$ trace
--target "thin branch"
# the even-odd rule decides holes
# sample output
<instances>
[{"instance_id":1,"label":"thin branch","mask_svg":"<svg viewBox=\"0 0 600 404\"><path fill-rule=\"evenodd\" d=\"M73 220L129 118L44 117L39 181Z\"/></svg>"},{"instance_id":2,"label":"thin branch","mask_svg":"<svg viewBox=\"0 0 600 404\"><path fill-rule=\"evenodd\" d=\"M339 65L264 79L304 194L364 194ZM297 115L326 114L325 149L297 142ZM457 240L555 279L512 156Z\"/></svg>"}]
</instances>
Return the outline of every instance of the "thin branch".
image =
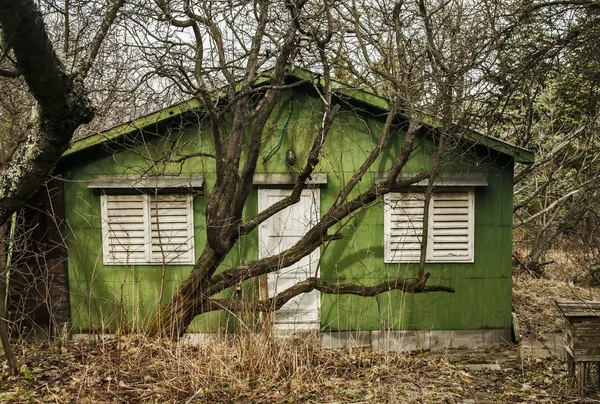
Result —
<instances>
[{"instance_id":1,"label":"thin branch","mask_svg":"<svg viewBox=\"0 0 600 404\"><path fill-rule=\"evenodd\" d=\"M432 57L433 65L438 66L444 73L449 74L449 70L443 61L444 58L439 51L435 45L433 30L430 19L424 0L418 0L418 7L424 24L428 47L428 55Z\"/></svg>"},{"instance_id":2,"label":"thin branch","mask_svg":"<svg viewBox=\"0 0 600 404\"><path fill-rule=\"evenodd\" d=\"M324 116L323 123L316 138L313 143L306 166L298 177L290 196L286 197L270 206L266 209L259 213L250 220L240 225L237 230L240 236L247 234L263 222L280 211L299 202L301 193L305 186L306 182L309 178L318 162L318 157L334 119L338 112L337 105L333 111L327 112Z\"/></svg>"},{"instance_id":3,"label":"thin branch","mask_svg":"<svg viewBox=\"0 0 600 404\"><path fill-rule=\"evenodd\" d=\"M546 207L535 214L515 225L514 228L517 228L526 224L530 222L536 218L552 210L556 207L561 206L571 197L590 187L590 185L594 185L598 182L598 178L594 177L580 185L579 187L564 195L553 202Z\"/></svg>"},{"instance_id":4,"label":"thin branch","mask_svg":"<svg viewBox=\"0 0 600 404\"><path fill-rule=\"evenodd\" d=\"M7 315L5 303L6 303L6 297L8 273L5 239L6 231L6 225L0 225L0 341L6 357L9 369L11 374L16 375L19 373L19 364L10 342L10 333L8 325Z\"/></svg>"},{"instance_id":5,"label":"thin branch","mask_svg":"<svg viewBox=\"0 0 600 404\"><path fill-rule=\"evenodd\" d=\"M265 125L278 101L280 100L281 91L273 88L268 90L259 103L256 114L254 126L252 130L250 143L248 153L241 173L239 190L236 196L232 213L235 221L229 231L230 236L236 239L240 235L248 232L266 219L253 220L241 226L239 224L243 209L251 189L252 177L255 171L260 149L263 130ZM278 87L283 84L285 77L285 70L288 58L293 49L297 36L295 28L293 26L288 29L285 42L277 58L272 79L274 85ZM290 198L299 198L300 191L303 187L305 178L300 175L298 181L299 186L295 187ZM256 216L265 216L260 213ZM318 134L322 136L322 131Z\"/></svg>"},{"instance_id":6,"label":"thin branch","mask_svg":"<svg viewBox=\"0 0 600 404\"><path fill-rule=\"evenodd\" d=\"M535 3L528 6L526 8L523 12L523 15L527 15L527 14L537 10L543 8L558 6L599 6L600 2L592 0L559 0L557 1L547 1Z\"/></svg>"},{"instance_id":7,"label":"thin branch","mask_svg":"<svg viewBox=\"0 0 600 404\"><path fill-rule=\"evenodd\" d=\"M92 41L87 54L83 62L79 67L77 73L82 77L86 77L96 58L103 42L110 28L116 19L119 9L125 4L125 0L110 0L107 11L96 35Z\"/></svg>"},{"instance_id":8,"label":"thin branch","mask_svg":"<svg viewBox=\"0 0 600 404\"><path fill-rule=\"evenodd\" d=\"M216 159L216 156L214 154L210 153L201 152L197 152L197 153L186 154L182 155L178 155L178 158L173 160L173 162L178 163L184 162L185 161L190 158L201 157L207 157L211 158Z\"/></svg>"},{"instance_id":9,"label":"thin branch","mask_svg":"<svg viewBox=\"0 0 600 404\"><path fill-rule=\"evenodd\" d=\"M164 17L160 18L159 17L159 21L168 21L172 25L176 27L182 28L191 27L193 23L193 19L183 20L179 20L173 17L170 11L167 3L163 0L155 0L157 5L164 15Z\"/></svg>"},{"instance_id":10,"label":"thin branch","mask_svg":"<svg viewBox=\"0 0 600 404\"><path fill-rule=\"evenodd\" d=\"M546 181L533 192L525 199L520 202L515 204L513 208L513 213L515 213L526 206L528 206L530 202L536 198L548 189L548 187L556 181L553 177L553 173L551 173L548 180ZM515 195L520 193L520 191L516 191Z\"/></svg>"}]
</instances>

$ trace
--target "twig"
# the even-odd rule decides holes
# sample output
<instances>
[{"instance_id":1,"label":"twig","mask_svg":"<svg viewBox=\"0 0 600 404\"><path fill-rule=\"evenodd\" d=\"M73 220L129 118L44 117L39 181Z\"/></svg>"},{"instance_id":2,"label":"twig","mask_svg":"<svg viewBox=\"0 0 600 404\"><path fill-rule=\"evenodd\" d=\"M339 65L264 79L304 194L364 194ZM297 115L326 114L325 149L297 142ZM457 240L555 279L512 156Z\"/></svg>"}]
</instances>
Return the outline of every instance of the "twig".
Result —
<instances>
[{"instance_id":1,"label":"twig","mask_svg":"<svg viewBox=\"0 0 600 404\"><path fill-rule=\"evenodd\" d=\"M199 388L185 403L186 404L190 404L194 398L195 398L205 390L203 388Z\"/></svg>"}]
</instances>

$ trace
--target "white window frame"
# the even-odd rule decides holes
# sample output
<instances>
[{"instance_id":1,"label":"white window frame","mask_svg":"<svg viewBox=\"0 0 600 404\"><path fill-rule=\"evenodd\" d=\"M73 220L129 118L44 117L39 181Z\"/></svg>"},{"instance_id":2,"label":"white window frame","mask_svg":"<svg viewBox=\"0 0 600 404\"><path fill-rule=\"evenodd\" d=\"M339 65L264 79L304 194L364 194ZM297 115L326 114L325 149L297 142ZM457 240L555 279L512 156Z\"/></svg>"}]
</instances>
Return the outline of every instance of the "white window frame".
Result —
<instances>
[{"instance_id":1,"label":"white window frame","mask_svg":"<svg viewBox=\"0 0 600 404\"><path fill-rule=\"evenodd\" d=\"M163 194L155 195L145 194L101 194L101 201L103 261L104 265L131 265L135 264L142 265L178 265L195 263L194 244L193 203L193 194ZM186 217L183 227L185 231L185 244L180 244L187 248L180 252L176 250L177 256L173 257L164 256L162 251L153 254L154 239L152 225L154 215L152 204L158 198L171 196L178 197L185 201ZM134 230L138 235L143 234L143 244L139 244L138 252L144 253L122 259L116 256L116 252L111 247L111 233L119 231L124 232L118 227L125 223L117 221L113 223L109 222L109 202L112 198L117 203L119 198L123 201L135 202L137 198L141 206L135 209L141 209L142 215L139 227ZM127 241L122 244L128 245Z\"/></svg>"},{"instance_id":2,"label":"white window frame","mask_svg":"<svg viewBox=\"0 0 600 404\"><path fill-rule=\"evenodd\" d=\"M429 207L428 216L428 238L426 256L426 263L442 263L446 262L465 263L474 263L474 229L475 193L472 187L459 188L461 189L446 190L433 193ZM466 243L467 251L466 255L455 255L451 252L444 256L434 256L436 243L441 243L440 239L434 233L434 227L442 221L436 222L433 215L436 197L440 200L447 194L467 194L467 225L466 234L467 240L460 242L464 247ZM423 209L425 196L422 192L404 192L400 193L389 193L384 196L384 263L418 263L420 259L420 250L411 249L412 254L404 255L396 251L392 237L399 237L398 229L394 228L392 220L393 215L415 216L420 219L420 223L415 222L415 232L408 231L407 237L411 237L411 240L420 242L423 238L419 236L419 223L422 228L422 212L418 213L418 206L410 209L408 205L398 205L405 201L424 201L420 208ZM402 242L409 244L408 240ZM408 247L414 247L414 243Z\"/></svg>"}]
</instances>

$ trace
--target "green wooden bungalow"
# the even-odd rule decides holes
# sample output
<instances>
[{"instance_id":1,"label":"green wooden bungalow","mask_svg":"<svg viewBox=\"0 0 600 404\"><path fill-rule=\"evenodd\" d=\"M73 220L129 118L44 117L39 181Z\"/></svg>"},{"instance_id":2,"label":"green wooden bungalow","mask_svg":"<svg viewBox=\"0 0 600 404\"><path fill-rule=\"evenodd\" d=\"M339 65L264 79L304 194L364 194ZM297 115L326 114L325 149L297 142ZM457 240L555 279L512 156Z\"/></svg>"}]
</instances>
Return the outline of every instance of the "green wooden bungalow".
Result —
<instances>
[{"instance_id":1,"label":"green wooden bungalow","mask_svg":"<svg viewBox=\"0 0 600 404\"><path fill-rule=\"evenodd\" d=\"M119 330L142 330L151 315L174 294L206 243L205 202L216 177L213 159L194 158L180 159L183 155L212 150L207 120L195 100L180 104L74 142L61 161L68 250L68 279L73 333L110 333ZM514 163L532 163L533 155L528 151L465 129L452 152L444 157L444 172L439 176L429 212L431 240L428 245L426 270L432 274L429 283L453 286L457 293L409 294L393 291L374 297L320 295L317 291L297 297L272 316L275 330L284 333L318 329L324 346L367 345L377 349L421 349L485 345L510 341L513 174ZM352 217L341 231L345 238L328 243L294 266L269 276L263 286L273 293L316 271L327 281L371 285L402 275L416 275L423 211L423 182L400 192L386 195L378 204ZM239 242L222 266L227 268L280 251L294 243L318 215L332 204L340 189L369 153L384 122L387 100L340 84L336 90L341 108L325 146L324 155L299 203L277 214ZM285 90L266 127L261 161L254 177L254 186L245 215L250 217L288 194L321 122L321 101L310 82ZM214 311L194 319L187 338L258 329L259 317ZM425 122L413 154L401 175L409 175L431 166L434 149L435 120ZM363 178L358 188L366 190L385 173L403 141L403 132L394 133L386 152ZM261 297L258 279L223 292L234 299L251 299ZM311 73L297 68L287 78L291 81L309 78ZM285 160L291 150L298 161L294 166Z\"/></svg>"}]
</instances>

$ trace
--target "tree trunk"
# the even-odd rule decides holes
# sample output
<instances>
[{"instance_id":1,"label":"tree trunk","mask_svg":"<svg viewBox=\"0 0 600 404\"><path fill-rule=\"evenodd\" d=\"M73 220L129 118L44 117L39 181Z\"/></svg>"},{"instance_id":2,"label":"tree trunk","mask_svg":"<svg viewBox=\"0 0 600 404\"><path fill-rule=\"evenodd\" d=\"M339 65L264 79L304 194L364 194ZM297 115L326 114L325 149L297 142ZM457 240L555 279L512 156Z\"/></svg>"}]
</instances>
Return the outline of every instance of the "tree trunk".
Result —
<instances>
[{"instance_id":1,"label":"tree trunk","mask_svg":"<svg viewBox=\"0 0 600 404\"><path fill-rule=\"evenodd\" d=\"M197 293L202 289L200 285L207 281L206 274L214 272L224 256L217 256L207 244L190 275L181 286L178 290L177 294L164 306L159 311L153 318L150 323L148 329L148 335L160 335L175 339L183 335L194 317L202 313L202 307L199 307Z\"/></svg>"},{"instance_id":2,"label":"tree trunk","mask_svg":"<svg viewBox=\"0 0 600 404\"><path fill-rule=\"evenodd\" d=\"M10 158L0 176L0 223L5 223L12 214L42 185L62 154L68 147L72 135L81 124L90 122L94 115L91 104L81 83L71 78L65 71L64 67L55 53L46 33L42 17L31 0L0 0L0 22L7 44L13 49L17 62L17 66L39 106L39 115L37 127L24 135L20 145Z\"/></svg>"}]
</instances>

